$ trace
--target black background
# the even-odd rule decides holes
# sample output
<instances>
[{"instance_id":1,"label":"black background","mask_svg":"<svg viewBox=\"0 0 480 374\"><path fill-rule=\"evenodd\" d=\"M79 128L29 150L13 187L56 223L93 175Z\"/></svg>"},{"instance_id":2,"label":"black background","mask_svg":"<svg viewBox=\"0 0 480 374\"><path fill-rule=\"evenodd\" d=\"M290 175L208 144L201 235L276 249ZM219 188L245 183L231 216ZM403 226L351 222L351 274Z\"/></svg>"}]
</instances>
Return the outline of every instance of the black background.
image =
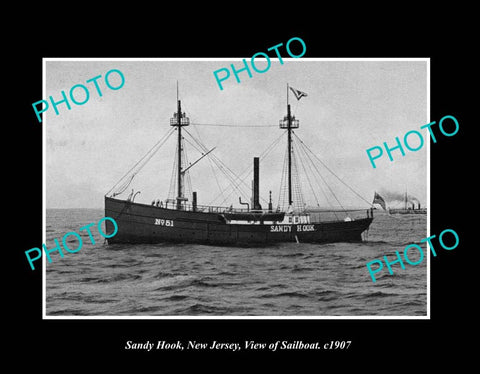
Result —
<instances>
[{"instance_id":1,"label":"black background","mask_svg":"<svg viewBox=\"0 0 480 374\"><path fill-rule=\"evenodd\" d=\"M321 369L326 362L335 362L335 368L352 365L360 370L378 368L379 359L390 362L384 369L417 367L418 362L464 364L470 356L465 352L476 338L474 331L475 289L472 254L476 247L467 245L468 230L465 221L474 219L475 213L470 208L475 200L474 190L476 173L474 152L466 146L466 137L473 138L470 100L475 73L470 64L476 49L467 10L431 14L363 9L369 17L350 9L348 13L301 9L298 17L285 8L278 17L271 14L259 18L256 10L245 11L242 21L233 21L232 14L238 15L241 7L232 6L232 11L224 4L223 14L210 17L208 7L192 17L192 10L144 9L138 13L119 5L100 15L94 8L66 12L62 17L39 16L31 30L10 40L7 79L12 79L13 93L3 111L9 112L8 129L12 128L16 135L5 137L4 150L8 185L4 197L12 207L3 206L10 230L3 235L13 240L5 241L3 250L14 258L5 261L4 286L9 296L3 306L8 357L18 353L16 364L24 369L29 363L47 368L57 366L61 357L69 360L69 369L86 367L103 362L109 365L126 362L138 365L154 363L160 372L166 360L173 359L178 367L206 358L210 366L219 366L218 355L229 359L228 365L221 365L227 370L234 368L233 361L248 363L250 358L261 358L273 363L285 359L296 364L313 362ZM279 43L285 43L294 36L302 38L307 46L305 57L431 57L431 121L438 121L445 115L454 115L460 123L460 131L453 137L437 136L437 144L431 143L431 234L438 234L446 228L454 229L460 237L460 245L453 251L437 250L438 256L431 259L431 320L42 320L42 269L31 271L25 258L24 251L42 244L42 124L38 123L31 104L42 99L42 57L249 57ZM126 341L222 341L241 342L251 340L270 343L278 340L327 341L334 340L352 340L350 348L344 351L243 351L233 353L220 351L128 351L123 348ZM315 12L315 21L305 19L305 13Z\"/></svg>"}]
</instances>

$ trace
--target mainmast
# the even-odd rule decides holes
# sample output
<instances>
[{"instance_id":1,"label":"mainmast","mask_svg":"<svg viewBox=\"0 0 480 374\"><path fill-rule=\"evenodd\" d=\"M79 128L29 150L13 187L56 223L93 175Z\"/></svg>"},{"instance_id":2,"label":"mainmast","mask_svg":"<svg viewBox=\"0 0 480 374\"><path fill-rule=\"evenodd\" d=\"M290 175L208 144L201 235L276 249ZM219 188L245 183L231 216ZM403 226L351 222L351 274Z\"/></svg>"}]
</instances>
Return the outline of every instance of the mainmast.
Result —
<instances>
[{"instance_id":1,"label":"mainmast","mask_svg":"<svg viewBox=\"0 0 480 374\"><path fill-rule=\"evenodd\" d=\"M292 182L291 163L291 155L292 151L291 144L291 113L290 104L287 104L287 108L288 128L288 197L289 205L290 207L293 203L292 194Z\"/></svg>"},{"instance_id":2,"label":"mainmast","mask_svg":"<svg viewBox=\"0 0 480 374\"><path fill-rule=\"evenodd\" d=\"M292 139L291 134L293 128L299 128L299 121L294 118L296 117L291 115L291 110L290 105L288 100L288 96L289 87L287 83L287 116L284 116L283 120L280 120L279 124L281 129L287 129L288 134L287 138L288 164L288 199L289 207L292 207L293 203L292 190Z\"/></svg>"},{"instance_id":3,"label":"mainmast","mask_svg":"<svg viewBox=\"0 0 480 374\"><path fill-rule=\"evenodd\" d=\"M178 81L177 83L177 111L174 115L174 117L170 119L170 125L177 127L178 136L177 151L177 198L176 196L178 210L182 209L182 202L187 200L183 193L183 184L182 161L182 155L183 151L182 146L182 132L181 130L182 126L189 126L189 119L181 110L181 102L178 97Z\"/></svg>"}]
</instances>

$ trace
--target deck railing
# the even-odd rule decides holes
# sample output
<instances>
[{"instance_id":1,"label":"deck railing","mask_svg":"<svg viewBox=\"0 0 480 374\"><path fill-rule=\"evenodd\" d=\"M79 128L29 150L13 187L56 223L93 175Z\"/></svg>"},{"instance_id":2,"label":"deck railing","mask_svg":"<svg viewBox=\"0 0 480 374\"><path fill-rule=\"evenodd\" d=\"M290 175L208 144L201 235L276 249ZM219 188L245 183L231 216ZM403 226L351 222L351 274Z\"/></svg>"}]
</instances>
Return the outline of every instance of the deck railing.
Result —
<instances>
[{"instance_id":1,"label":"deck railing","mask_svg":"<svg viewBox=\"0 0 480 374\"><path fill-rule=\"evenodd\" d=\"M239 208L220 206L196 205L195 207L191 204L187 204L183 203L181 206L181 210L186 211L191 211L213 213L259 213L274 213L280 211L271 211L267 209L259 210L253 210L245 208ZM177 203L172 201L168 202L160 202L160 205L156 205L167 209L172 209L177 210Z\"/></svg>"},{"instance_id":2,"label":"deck railing","mask_svg":"<svg viewBox=\"0 0 480 374\"><path fill-rule=\"evenodd\" d=\"M336 209L326 210L314 209L303 211L292 212L292 215L303 216L309 216L311 223L324 221L332 219L337 220L342 220L346 218L355 219L367 217L373 217L373 209L356 209L334 210ZM271 213L281 213L281 210L271 210L266 209L260 210L253 210L246 208L238 208L221 206L199 205L194 206L193 204L181 203L181 211L191 211L207 213L215 213L220 214L229 213L233 214L238 213L266 214ZM176 200L170 199L166 201L160 201L159 202L151 205L166 209L178 210Z\"/></svg>"}]
</instances>

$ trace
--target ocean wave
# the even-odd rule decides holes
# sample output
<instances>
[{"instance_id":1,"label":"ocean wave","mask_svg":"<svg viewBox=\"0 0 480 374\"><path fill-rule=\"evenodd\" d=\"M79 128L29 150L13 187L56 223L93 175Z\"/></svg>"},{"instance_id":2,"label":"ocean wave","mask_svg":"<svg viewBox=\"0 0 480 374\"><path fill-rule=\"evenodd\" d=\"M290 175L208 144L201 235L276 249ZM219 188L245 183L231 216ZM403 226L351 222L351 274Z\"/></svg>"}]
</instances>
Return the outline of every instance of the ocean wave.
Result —
<instances>
[{"instance_id":1,"label":"ocean wave","mask_svg":"<svg viewBox=\"0 0 480 374\"><path fill-rule=\"evenodd\" d=\"M192 305L181 309L177 309L175 314L186 315L203 315L208 314L221 315L226 314L229 308L219 307L210 304L196 303Z\"/></svg>"},{"instance_id":2,"label":"ocean wave","mask_svg":"<svg viewBox=\"0 0 480 374\"><path fill-rule=\"evenodd\" d=\"M291 271L294 272L301 272L318 271L318 268L307 267L303 266L295 265Z\"/></svg>"},{"instance_id":3,"label":"ocean wave","mask_svg":"<svg viewBox=\"0 0 480 374\"><path fill-rule=\"evenodd\" d=\"M311 298L311 295L306 294L301 292L291 291L287 292L275 293L264 294L259 296L260 299L268 298L281 298L285 297L292 298Z\"/></svg>"},{"instance_id":4,"label":"ocean wave","mask_svg":"<svg viewBox=\"0 0 480 374\"><path fill-rule=\"evenodd\" d=\"M186 295L174 294L176 295L171 295L163 298L160 300L168 302L173 302L182 301L190 298L190 296Z\"/></svg>"},{"instance_id":5,"label":"ocean wave","mask_svg":"<svg viewBox=\"0 0 480 374\"><path fill-rule=\"evenodd\" d=\"M366 293L361 296L364 299L368 299L382 297L382 298L395 296L398 294L389 292L375 291L377 292ZM351 296L359 298L359 295L355 294Z\"/></svg>"},{"instance_id":6,"label":"ocean wave","mask_svg":"<svg viewBox=\"0 0 480 374\"><path fill-rule=\"evenodd\" d=\"M220 276L237 276L238 274L238 273L226 271L221 271L221 272L217 274Z\"/></svg>"},{"instance_id":7,"label":"ocean wave","mask_svg":"<svg viewBox=\"0 0 480 374\"><path fill-rule=\"evenodd\" d=\"M306 255L305 253L300 252L296 252L294 253L279 253L278 256L279 257L289 258L302 257Z\"/></svg>"},{"instance_id":8,"label":"ocean wave","mask_svg":"<svg viewBox=\"0 0 480 374\"><path fill-rule=\"evenodd\" d=\"M115 274L111 276L102 278L96 278L97 283L109 283L125 281L134 281L138 280L142 278L140 275L135 274L123 273L118 273L120 274ZM83 278L86 279L96 279L94 278ZM83 279L79 280L82 281Z\"/></svg>"},{"instance_id":9,"label":"ocean wave","mask_svg":"<svg viewBox=\"0 0 480 374\"><path fill-rule=\"evenodd\" d=\"M176 275L174 276L166 277L156 280L154 280L148 283L148 289L157 290L171 290L179 288L183 288L189 285L191 285L195 278L194 276L186 275Z\"/></svg>"}]
</instances>

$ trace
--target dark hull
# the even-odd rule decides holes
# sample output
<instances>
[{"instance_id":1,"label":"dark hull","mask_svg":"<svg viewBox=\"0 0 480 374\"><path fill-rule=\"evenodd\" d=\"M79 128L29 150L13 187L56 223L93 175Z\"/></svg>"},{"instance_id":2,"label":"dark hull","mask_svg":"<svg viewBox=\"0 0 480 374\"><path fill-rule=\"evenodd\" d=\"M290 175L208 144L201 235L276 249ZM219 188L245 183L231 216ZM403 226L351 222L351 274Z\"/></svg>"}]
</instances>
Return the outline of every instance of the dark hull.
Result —
<instances>
[{"instance_id":1,"label":"dark hull","mask_svg":"<svg viewBox=\"0 0 480 374\"><path fill-rule=\"evenodd\" d=\"M426 209L389 209L389 213L392 214L427 214L427 213Z\"/></svg>"},{"instance_id":2,"label":"dark hull","mask_svg":"<svg viewBox=\"0 0 480 374\"><path fill-rule=\"evenodd\" d=\"M342 221L316 223L312 224L240 224L228 224L221 212L198 212L169 209L105 197L105 216L114 218L118 226L118 231L114 237L108 239L108 243L160 243L164 242L209 244L218 245L265 245L284 242L317 243L362 241L361 233L367 229L372 221L372 218L364 218L346 222ZM107 220L106 234L114 232L113 224Z\"/></svg>"}]
</instances>

